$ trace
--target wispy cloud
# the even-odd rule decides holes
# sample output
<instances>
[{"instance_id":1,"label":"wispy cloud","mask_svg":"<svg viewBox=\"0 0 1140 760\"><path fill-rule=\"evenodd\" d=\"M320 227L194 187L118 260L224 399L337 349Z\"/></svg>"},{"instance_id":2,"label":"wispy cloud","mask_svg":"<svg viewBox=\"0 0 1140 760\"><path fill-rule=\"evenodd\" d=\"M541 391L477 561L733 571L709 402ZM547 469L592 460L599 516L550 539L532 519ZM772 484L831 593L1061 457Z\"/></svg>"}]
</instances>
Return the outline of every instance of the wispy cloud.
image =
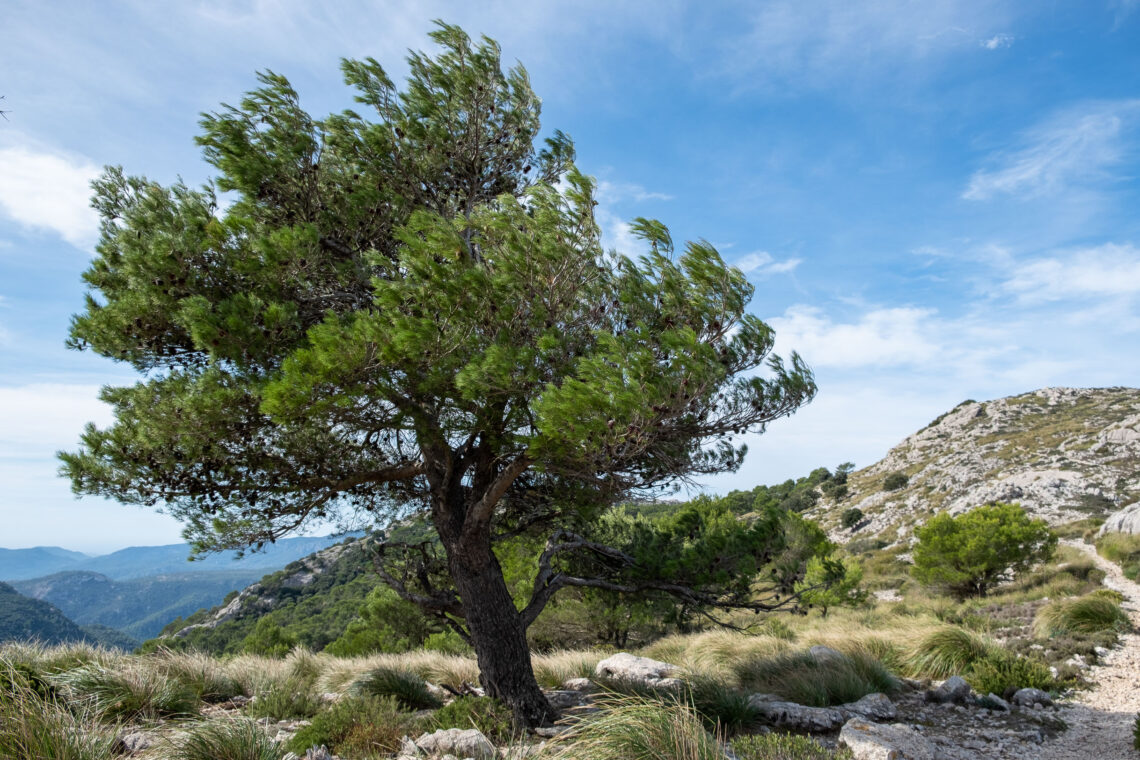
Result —
<instances>
[{"instance_id":1,"label":"wispy cloud","mask_svg":"<svg viewBox=\"0 0 1140 760\"><path fill-rule=\"evenodd\" d=\"M755 251L739 258L733 264L746 274L756 277L765 277L776 274L785 274L794 271L803 260L798 258L791 258L780 260L775 259L771 254L765 251Z\"/></svg>"},{"instance_id":2,"label":"wispy cloud","mask_svg":"<svg viewBox=\"0 0 1140 760\"><path fill-rule=\"evenodd\" d=\"M1076 298L1085 299L1092 297L1131 297L1140 295L1140 249L1133 245L1108 243L1097 247L1080 249L1028 260L1017 265L1009 278L1002 283L1002 288L1027 304Z\"/></svg>"},{"instance_id":3,"label":"wispy cloud","mask_svg":"<svg viewBox=\"0 0 1140 760\"><path fill-rule=\"evenodd\" d=\"M98 216L89 206L90 182L98 176L99 168L84 157L72 155L25 140L0 148L0 211L27 229L53 231L77 248L89 249L97 236Z\"/></svg>"},{"instance_id":4,"label":"wispy cloud","mask_svg":"<svg viewBox=\"0 0 1140 760\"><path fill-rule=\"evenodd\" d=\"M1010 47L1013 43L1014 39L1010 34L1000 33L981 41L981 46L988 50L996 50Z\"/></svg>"},{"instance_id":5,"label":"wispy cloud","mask_svg":"<svg viewBox=\"0 0 1140 760\"><path fill-rule=\"evenodd\" d=\"M1129 153L1130 147L1126 139L1134 129L1140 115L1140 99L1085 104L1068 110L1031 130L1017 147L1010 151L997 154L990 159L993 168L976 171L962 195L963 199L985 200L998 195L1032 197L1056 193L1076 184L1083 184L1105 178L1107 169L1122 162Z\"/></svg>"},{"instance_id":6,"label":"wispy cloud","mask_svg":"<svg viewBox=\"0 0 1140 760\"><path fill-rule=\"evenodd\" d=\"M867 311L852 322L835 322L818 307L797 305L787 309L783 315L766 320L775 330L781 346L793 347L813 366L851 368L870 366L878 367L921 364L929 361L939 353L939 340L936 335L935 310L910 307L878 308Z\"/></svg>"},{"instance_id":7,"label":"wispy cloud","mask_svg":"<svg viewBox=\"0 0 1140 760\"><path fill-rule=\"evenodd\" d=\"M643 202L651 200L666 201L673 200L674 196L661 192L651 191L638 184L632 183L618 183L602 180L597 183L596 196L599 203L617 203L626 201Z\"/></svg>"}]
</instances>

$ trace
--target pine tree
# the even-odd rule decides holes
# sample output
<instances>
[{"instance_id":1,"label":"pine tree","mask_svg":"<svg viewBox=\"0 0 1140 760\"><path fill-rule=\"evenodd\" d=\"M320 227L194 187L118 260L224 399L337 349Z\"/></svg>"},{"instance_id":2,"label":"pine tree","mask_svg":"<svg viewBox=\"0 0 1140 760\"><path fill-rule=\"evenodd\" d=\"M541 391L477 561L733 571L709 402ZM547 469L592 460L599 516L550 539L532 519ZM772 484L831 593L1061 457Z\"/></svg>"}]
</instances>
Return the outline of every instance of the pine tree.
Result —
<instances>
[{"instance_id":1,"label":"pine tree","mask_svg":"<svg viewBox=\"0 0 1140 760\"><path fill-rule=\"evenodd\" d=\"M594 215L593 185L574 168L572 143L557 131L538 150L539 103L521 66L502 72L498 46L486 38L475 44L457 27L440 24L431 35L439 54L412 53L407 87L399 93L376 61L345 61L341 68L372 120L350 110L317 121L304 111L285 77L267 72L239 105L204 116L199 143L218 176L206 187L166 186L110 168L96 183L93 204L103 218L97 256L84 276L90 290L85 311L73 319L70 344L128 363L144 375L136 385L103 389L117 419L109 429L86 428L79 451L60 455L76 491L159 508L181 520L197 551L260 546L306 525L356 516L383 526L411 513L426 513L434 530L428 541L387 541L377 549L376 568L400 595L452 626L473 644L487 692L506 701L522 724L540 724L554 715L534 680L524 631L558 587L612 582L569 575L559 562L574 552L589 552L614 569L632 560L577 533L623 496L738 467L745 453L731 438L791 413L815 394L812 375L796 356L788 366L770 354L774 333L746 310L752 287L705 242L691 243L678 255L663 224L644 219L633 226L651 251L638 261L602 251ZM548 535L531 602L520 612L513 604L493 549L496 541L524 533ZM683 590L696 601L719 603L717 588ZM219 190L236 199L222 210Z\"/></svg>"}]
</instances>

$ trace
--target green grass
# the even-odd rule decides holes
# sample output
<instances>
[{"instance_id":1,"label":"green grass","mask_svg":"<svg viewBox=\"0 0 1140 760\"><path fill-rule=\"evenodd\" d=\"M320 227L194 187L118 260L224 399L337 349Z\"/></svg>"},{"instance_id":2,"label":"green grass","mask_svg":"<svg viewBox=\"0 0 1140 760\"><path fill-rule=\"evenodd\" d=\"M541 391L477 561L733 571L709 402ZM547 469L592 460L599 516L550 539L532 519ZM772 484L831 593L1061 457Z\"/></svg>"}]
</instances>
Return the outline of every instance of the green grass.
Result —
<instances>
[{"instance_id":1,"label":"green grass","mask_svg":"<svg viewBox=\"0 0 1140 760\"><path fill-rule=\"evenodd\" d=\"M1140 580L1140 535L1129 535L1117 533L1109 533L1096 540L1096 549L1101 556L1120 565L1125 576L1133 580Z\"/></svg>"},{"instance_id":2,"label":"green grass","mask_svg":"<svg viewBox=\"0 0 1140 760\"><path fill-rule=\"evenodd\" d=\"M147 657L153 668L187 686L201 700L208 703L220 703L246 692L238 680L225 671L218 659L202 653L182 653L161 649Z\"/></svg>"},{"instance_id":3,"label":"green grass","mask_svg":"<svg viewBox=\"0 0 1140 760\"><path fill-rule=\"evenodd\" d=\"M51 681L72 699L89 703L97 714L107 721L187 717L197 713L200 704L197 695L183 683L146 667L134 666L113 669L103 665L92 663L50 677Z\"/></svg>"},{"instance_id":4,"label":"green grass","mask_svg":"<svg viewBox=\"0 0 1140 760\"><path fill-rule=\"evenodd\" d=\"M168 757L172 760L281 760L286 751L276 743L257 722L247 719L221 719L202 723L190 728L185 735L176 741Z\"/></svg>"},{"instance_id":5,"label":"green grass","mask_svg":"<svg viewBox=\"0 0 1140 760\"><path fill-rule=\"evenodd\" d=\"M851 760L853 756L850 750L846 748L835 750L826 749L809 737L789 734L772 733L740 737L732 742L733 752L739 760Z\"/></svg>"},{"instance_id":6,"label":"green grass","mask_svg":"<svg viewBox=\"0 0 1140 760\"><path fill-rule=\"evenodd\" d=\"M913 675L938 679L943 679L953 675L961 675L969 671L972 663L985 659L994 649L994 645L974 633L955 627L947 627L935 631L924 637L905 661L907 670Z\"/></svg>"},{"instance_id":7,"label":"green grass","mask_svg":"<svg viewBox=\"0 0 1140 760\"><path fill-rule=\"evenodd\" d=\"M1045 691L1057 691L1058 683L1045 663L1033 658L1022 657L999 650L989 656L973 664L965 678L977 693L983 695L991 693L1002 696L1021 688L1036 688Z\"/></svg>"},{"instance_id":8,"label":"green grass","mask_svg":"<svg viewBox=\"0 0 1140 760\"><path fill-rule=\"evenodd\" d=\"M817 658L807 650L768 657L752 657L735 664L736 675L741 686L754 692L770 693L799 704L822 707L852 702L870 693L895 693L899 687L898 681L881 662L866 652L858 651L836 657Z\"/></svg>"},{"instance_id":9,"label":"green grass","mask_svg":"<svg viewBox=\"0 0 1140 760\"><path fill-rule=\"evenodd\" d=\"M424 680L412 672L383 667L367 672L352 685L351 692L363 696L392 696L402 709L413 711L424 709L437 709L443 705L429 690Z\"/></svg>"},{"instance_id":10,"label":"green grass","mask_svg":"<svg viewBox=\"0 0 1140 760\"><path fill-rule=\"evenodd\" d=\"M1079 598L1058 600L1047 605L1038 612L1034 622L1034 630L1037 636L1044 638L1065 634L1081 633L1085 634L1105 631L1126 632L1131 628L1128 617L1117 601L1105 595L1094 593Z\"/></svg>"},{"instance_id":11,"label":"green grass","mask_svg":"<svg viewBox=\"0 0 1140 760\"><path fill-rule=\"evenodd\" d=\"M729 686L719 679L708 677L690 679L681 695L704 721L707 728L718 735L731 736L746 732L760 724L760 712L749 702L749 694Z\"/></svg>"},{"instance_id":12,"label":"green grass","mask_svg":"<svg viewBox=\"0 0 1140 760\"><path fill-rule=\"evenodd\" d=\"M288 743L287 749L301 756L311 747L325 746L338 755L355 758L392 754L399 750L401 738L405 735L416 736L425 729L423 722L400 710L396 700L390 697L348 697L334 703L315 715L309 725L301 728Z\"/></svg>"},{"instance_id":13,"label":"green grass","mask_svg":"<svg viewBox=\"0 0 1140 760\"><path fill-rule=\"evenodd\" d=\"M551 742L548 747L551 756L560 760L723 760L724 753L718 741L705 728L700 716L688 706L675 702L671 704L638 697L624 697L609 704L608 709L585 718L569 733Z\"/></svg>"}]
</instances>

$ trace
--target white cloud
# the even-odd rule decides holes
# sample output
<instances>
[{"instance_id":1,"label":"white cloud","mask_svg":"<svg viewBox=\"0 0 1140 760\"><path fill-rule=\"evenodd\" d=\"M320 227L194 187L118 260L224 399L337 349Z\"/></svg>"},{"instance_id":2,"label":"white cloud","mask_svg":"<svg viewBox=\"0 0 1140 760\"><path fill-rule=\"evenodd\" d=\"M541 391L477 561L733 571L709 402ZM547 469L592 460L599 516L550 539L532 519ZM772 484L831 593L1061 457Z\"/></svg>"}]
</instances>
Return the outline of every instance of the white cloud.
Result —
<instances>
[{"instance_id":1,"label":"white cloud","mask_svg":"<svg viewBox=\"0 0 1140 760\"><path fill-rule=\"evenodd\" d=\"M99 387L92 385L58 384L28 384L30 385L0 387L0 455L0 460L53 459L57 450L76 447L84 425L89 421L101 425L108 425L113 419L110 408L97 398Z\"/></svg>"},{"instance_id":2,"label":"white cloud","mask_svg":"<svg viewBox=\"0 0 1140 760\"><path fill-rule=\"evenodd\" d=\"M803 305L789 307L782 316L766 320L775 329L780 348L784 346L796 349L811 366L849 368L895 366L921 364L938 356L940 350L933 310L909 307L878 308L865 312L853 323L835 323L819 308Z\"/></svg>"},{"instance_id":3,"label":"white cloud","mask_svg":"<svg viewBox=\"0 0 1140 760\"><path fill-rule=\"evenodd\" d=\"M1122 161L1126 154L1124 137L1126 132L1135 126L1140 109L1140 99L1113 102L1085 104L1057 116L1030 131L1019 149L992 157L993 169L976 171L962 195L963 199L984 200L1000 194L1022 197L1032 197L1056 193L1075 183L1085 183L1105 177L1108 168Z\"/></svg>"},{"instance_id":4,"label":"white cloud","mask_svg":"<svg viewBox=\"0 0 1140 760\"><path fill-rule=\"evenodd\" d=\"M1132 245L1108 243L1097 247L1081 249L1016 264L1009 278L1002 283L1002 288L1027 303L1060 300L1074 298L1135 296L1140 294L1140 249Z\"/></svg>"},{"instance_id":5,"label":"white cloud","mask_svg":"<svg viewBox=\"0 0 1140 760\"><path fill-rule=\"evenodd\" d=\"M776 274L784 274L793 271L803 260L795 258L777 260L765 251L755 251L739 258L734 262L735 266L743 272L758 277L764 277Z\"/></svg>"},{"instance_id":6,"label":"white cloud","mask_svg":"<svg viewBox=\"0 0 1140 760\"><path fill-rule=\"evenodd\" d=\"M97 237L98 216L89 206L90 182L99 175L99 167L84 158L27 142L0 147L0 210L24 227L54 232L76 247L89 250Z\"/></svg>"},{"instance_id":7,"label":"white cloud","mask_svg":"<svg viewBox=\"0 0 1140 760\"><path fill-rule=\"evenodd\" d=\"M1014 39L1010 34L1000 33L980 42L981 46L988 50L994 50L1011 47Z\"/></svg>"},{"instance_id":8,"label":"white cloud","mask_svg":"<svg viewBox=\"0 0 1140 760\"><path fill-rule=\"evenodd\" d=\"M637 183L616 183L605 180L597 182L596 197L599 203L617 203L625 201L642 202L650 200L668 201L673 200L673 196L662 192L650 191Z\"/></svg>"}]
</instances>

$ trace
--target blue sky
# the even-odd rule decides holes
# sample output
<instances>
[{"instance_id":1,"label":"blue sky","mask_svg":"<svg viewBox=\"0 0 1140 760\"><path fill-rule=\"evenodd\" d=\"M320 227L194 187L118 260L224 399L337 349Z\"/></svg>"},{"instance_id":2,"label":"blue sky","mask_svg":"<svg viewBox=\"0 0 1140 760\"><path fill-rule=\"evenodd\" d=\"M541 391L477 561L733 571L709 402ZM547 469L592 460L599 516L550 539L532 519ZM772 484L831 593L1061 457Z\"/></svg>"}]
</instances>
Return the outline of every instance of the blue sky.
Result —
<instances>
[{"instance_id":1,"label":"blue sky","mask_svg":"<svg viewBox=\"0 0 1140 760\"><path fill-rule=\"evenodd\" d=\"M85 421L110 421L95 395L101 384L132 382L132 374L110 361L63 349L69 317L82 306L81 272L87 267L97 231L86 184L106 164L162 181L202 182L209 176L193 142L199 113L239 99L266 67L290 77L311 113L320 116L352 105L338 72L339 57L374 56L399 80L408 47L424 48L431 19L439 17L501 41L506 61L522 61L544 103L543 126L562 129L576 140L581 168L599 180L599 216L609 245L635 253L624 222L636 216L658 216L682 239L708 238L757 285L752 309L778 330L778 351L797 349L815 369L821 392L814 404L755 439L741 472L706 481L713 492L774 482L845 461L869 465L900 439L961 400L994 398L1047 386L1137 385L1140 356L1140 1L1022 2L996 0L692 2L369 2L316 4L290 0L80 3L6 0L0 54L0 104L9 111L0 133L0 547L56 544L87 551L179 541L179 526L161 515L96 499L76 500L56 473L55 450L73 447Z\"/></svg>"}]
</instances>

